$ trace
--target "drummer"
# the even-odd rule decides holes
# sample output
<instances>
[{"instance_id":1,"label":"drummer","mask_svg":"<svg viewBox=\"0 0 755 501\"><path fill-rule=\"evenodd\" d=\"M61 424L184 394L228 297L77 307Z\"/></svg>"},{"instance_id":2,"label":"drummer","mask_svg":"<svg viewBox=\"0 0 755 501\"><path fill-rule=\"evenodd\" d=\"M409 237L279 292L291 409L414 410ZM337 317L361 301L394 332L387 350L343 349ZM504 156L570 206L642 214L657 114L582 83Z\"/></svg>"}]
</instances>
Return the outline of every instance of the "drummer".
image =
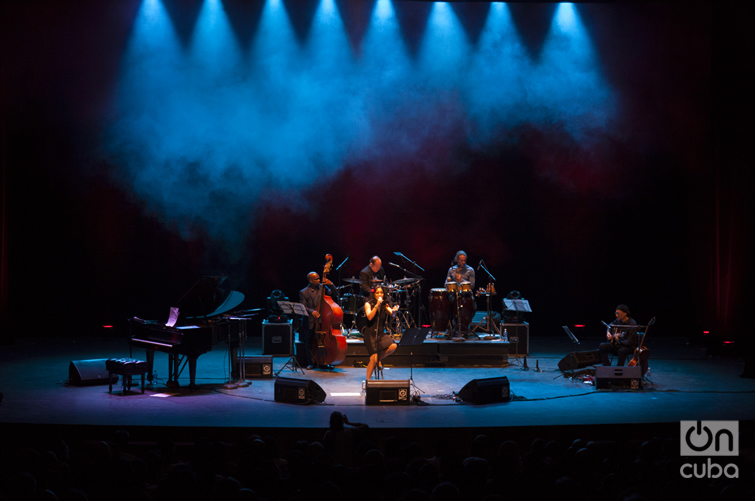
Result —
<instances>
[{"instance_id":1,"label":"drummer","mask_svg":"<svg viewBox=\"0 0 755 501\"><path fill-rule=\"evenodd\" d=\"M379 256L375 255L370 260L368 266L361 270L360 275L360 290L363 297L369 298L374 291L375 285L384 282L385 278L385 271L382 265L382 261Z\"/></svg>"},{"instance_id":2,"label":"drummer","mask_svg":"<svg viewBox=\"0 0 755 501\"><path fill-rule=\"evenodd\" d=\"M454 260L454 264L448 271L446 282L454 282L459 283L466 282L470 282L469 290L473 291L475 286L475 273L474 269L466 264L468 257L466 253L462 249L456 253Z\"/></svg>"}]
</instances>

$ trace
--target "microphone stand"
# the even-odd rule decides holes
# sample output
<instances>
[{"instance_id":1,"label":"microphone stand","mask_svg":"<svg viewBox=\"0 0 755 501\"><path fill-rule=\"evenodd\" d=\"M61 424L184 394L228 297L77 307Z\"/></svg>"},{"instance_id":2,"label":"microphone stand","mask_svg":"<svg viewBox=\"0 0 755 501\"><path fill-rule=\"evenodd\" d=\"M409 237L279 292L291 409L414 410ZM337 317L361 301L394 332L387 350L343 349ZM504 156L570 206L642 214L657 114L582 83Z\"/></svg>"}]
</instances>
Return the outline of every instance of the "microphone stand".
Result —
<instances>
[{"instance_id":1,"label":"microphone stand","mask_svg":"<svg viewBox=\"0 0 755 501\"><path fill-rule=\"evenodd\" d=\"M495 324L491 317L492 315L491 296L495 293L495 289L494 285L495 279L486 267L483 260L480 260L480 264L478 266L478 272L480 268L488 275L490 282L485 294L487 297L487 314L485 320L485 330L488 332L495 331L500 338L501 334L500 327ZM480 327L481 323L473 329L473 331ZM492 323L492 329L490 328Z\"/></svg>"},{"instance_id":2,"label":"microphone stand","mask_svg":"<svg viewBox=\"0 0 755 501\"><path fill-rule=\"evenodd\" d=\"M349 260L349 256L347 254L347 256L335 269L338 273L338 285L339 286L335 287L335 291L336 297L332 299L334 299L340 306L340 300L341 270L342 266Z\"/></svg>"},{"instance_id":3,"label":"microphone stand","mask_svg":"<svg viewBox=\"0 0 755 501\"><path fill-rule=\"evenodd\" d=\"M349 256L348 256L336 267L335 271L339 271L344 264L349 260Z\"/></svg>"},{"instance_id":4,"label":"microphone stand","mask_svg":"<svg viewBox=\"0 0 755 501\"><path fill-rule=\"evenodd\" d=\"M381 379L379 367L380 367L380 352L379 350L380 344L378 341L382 333L380 327L380 319L382 315L382 307L384 302L385 304L386 299L384 294L383 302L376 305L377 312L376 313L377 317L375 342L376 360L375 366L373 368L373 374L375 375L375 379L377 380Z\"/></svg>"},{"instance_id":5,"label":"microphone stand","mask_svg":"<svg viewBox=\"0 0 755 501\"><path fill-rule=\"evenodd\" d=\"M416 273L408 272L408 270L403 270L409 273L415 276L414 277L419 279L419 281L416 290L415 288L416 293L415 297L417 298L417 315L416 324L418 327L422 325L422 313L423 309L422 298L422 281L424 280L421 276ZM414 266L415 270L419 269L420 271L425 272L426 270L420 266L414 261L410 259L401 252L394 252L394 254L400 257Z\"/></svg>"},{"instance_id":6,"label":"microphone stand","mask_svg":"<svg viewBox=\"0 0 755 501\"><path fill-rule=\"evenodd\" d=\"M424 279L419 275L406 269L401 266L391 262L388 263L388 264L395 267L400 269L406 274L411 275L418 280L418 288L421 292L421 281ZM399 324L403 321L407 328L411 327L412 323L414 320L408 310L408 306L404 311L404 315L403 319L399 315ZM421 325L421 319L419 314L418 317L418 321L414 323L417 327ZM399 325L399 331L401 326Z\"/></svg>"},{"instance_id":7,"label":"microphone stand","mask_svg":"<svg viewBox=\"0 0 755 501\"><path fill-rule=\"evenodd\" d=\"M239 322L239 378L237 383L236 383L238 387L247 387L253 384L245 379L245 352L246 330L246 323L244 319Z\"/></svg>"},{"instance_id":8,"label":"microphone stand","mask_svg":"<svg viewBox=\"0 0 755 501\"><path fill-rule=\"evenodd\" d=\"M461 289L460 281L456 281L457 289L455 294L456 310L457 335L457 338L463 340L462 331L460 312L461 306L460 307Z\"/></svg>"}]
</instances>

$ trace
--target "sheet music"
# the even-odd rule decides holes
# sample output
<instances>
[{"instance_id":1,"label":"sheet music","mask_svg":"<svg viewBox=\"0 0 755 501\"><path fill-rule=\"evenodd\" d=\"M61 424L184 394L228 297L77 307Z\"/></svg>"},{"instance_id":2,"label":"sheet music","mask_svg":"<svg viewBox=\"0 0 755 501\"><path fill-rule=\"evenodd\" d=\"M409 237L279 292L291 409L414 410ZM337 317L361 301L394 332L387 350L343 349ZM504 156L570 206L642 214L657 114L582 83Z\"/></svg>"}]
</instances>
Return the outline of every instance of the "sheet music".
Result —
<instances>
[{"instance_id":1,"label":"sheet music","mask_svg":"<svg viewBox=\"0 0 755 501\"><path fill-rule=\"evenodd\" d=\"M532 312L531 308L530 308L528 300L518 299L504 299L504 303L507 310L515 311L520 312Z\"/></svg>"},{"instance_id":2,"label":"sheet music","mask_svg":"<svg viewBox=\"0 0 755 501\"><path fill-rule=\"evenodd\" d=\"M179 309L175 307L170 307L169 319L166 324L167 327L174 327L178 319L179 315Z\"/></svg>"},{"instance_id":3,"label":"sheet music","mask_svg":"<svg viewBox=\"0 0 755 501\"><path fill-rule=\"evenodd\" d=\"M284 314L295 314L304 316L308 316L308 313L304 305L296 302L278 301L278 304L281 308Z\"/></svg>"}]
</instances>

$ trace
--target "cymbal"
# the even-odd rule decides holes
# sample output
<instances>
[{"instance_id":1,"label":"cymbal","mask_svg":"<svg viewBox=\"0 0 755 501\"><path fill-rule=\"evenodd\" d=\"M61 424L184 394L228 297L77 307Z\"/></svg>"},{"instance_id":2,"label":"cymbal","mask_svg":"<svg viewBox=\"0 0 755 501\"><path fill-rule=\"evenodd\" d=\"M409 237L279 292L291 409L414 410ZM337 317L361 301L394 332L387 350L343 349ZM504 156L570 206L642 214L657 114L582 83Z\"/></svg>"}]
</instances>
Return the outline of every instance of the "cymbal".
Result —
<instances>
[{"instance_id":1,"label":"cymbal","mask_svg":"<svg viewBox=\"0 0 755 501\"><path fill-rule=\"evenodd\" d=\"M396 280L392 283L402 285L414 283L418 281L420 279L414 278L406 278L402 279Z\"/></svg>"},{"instance_id":2,"label":"cymbal","mask_svg":"<svg viewBox=\"0 0 755 501\"><path fill-rule=\"evenodd\" d=\"M349 278L343 279L344 282L355 284L359 284L364 283L360 280L355 278L356 277L353 277ZM373 283L380 283L384 281L381 279L371 279L370 282Z\"/></svg>"}]
</instances>

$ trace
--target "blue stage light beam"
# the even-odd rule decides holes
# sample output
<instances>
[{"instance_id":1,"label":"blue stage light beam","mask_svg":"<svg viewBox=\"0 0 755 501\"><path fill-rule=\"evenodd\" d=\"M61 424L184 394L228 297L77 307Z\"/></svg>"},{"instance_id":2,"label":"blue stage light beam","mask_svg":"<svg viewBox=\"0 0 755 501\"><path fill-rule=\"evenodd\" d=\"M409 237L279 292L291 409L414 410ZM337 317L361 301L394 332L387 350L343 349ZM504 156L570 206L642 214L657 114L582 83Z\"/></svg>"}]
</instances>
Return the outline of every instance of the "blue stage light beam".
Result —
<instances>
[{"instance_id":1,"label":"blue stage light beam","mask_svg":"<svg viewBox=\"0 0 755 501\"><path fill-rule=\"evenodd\" d=\"M527 98L527 87L532 69L532 63L518 33L507 4L500 2L496 2L491 5L485 24L479 38L476 49L470 56L469 69L465 75L464 84L468 112L471 117L469 139L470 143L479 147L483 147L495 138L499 137L502 130L511 129L533 118Z\"/></svg>"},{"instance_id":2,"label":"blue stage light beam","mask_svg":"<svg viewBox=\"0 0 755 501\"><path fill-rule=\"evenodd\" d=\"M545 116L538 122L543 123L562 123L567 131L577 140L588 144L592 138L600 137L615 115L615 96L602 75L600 65L592 43L580 18L576 6L570 3L561 3L556 10L549 34L544 44L541 57L531 76L533 83L531 90L533 100L539 103Z\"/></svg>"},{"instance_id":3,"label":"blue stage light beam","mask_svg":"<svg viewBox=\"0 0 755 501\"><path fill-rule=\"evenodd\" d=\"M452 88L457 86L460 78L466 71L466 63L469 50L469 42L466 32L450 5L446 2L435 2L428 19L427 26L419 51L419 61L425 76L431 78L428 82L443 88Z\"/></svg>"},{"instance_id":4,"label":"blue stage light beam","mask_svg":"<svg viewBox=\"0 0 755 501\"><path fill-rule=\"evenodd\" d=\"M232 28L225 14L221 0L204 0L189 50L191 57L189 64L199 73L209 72L214 75L224 74L237 68L241 61L242 54L234 36Z\"/></svg>"}]
</instances>

